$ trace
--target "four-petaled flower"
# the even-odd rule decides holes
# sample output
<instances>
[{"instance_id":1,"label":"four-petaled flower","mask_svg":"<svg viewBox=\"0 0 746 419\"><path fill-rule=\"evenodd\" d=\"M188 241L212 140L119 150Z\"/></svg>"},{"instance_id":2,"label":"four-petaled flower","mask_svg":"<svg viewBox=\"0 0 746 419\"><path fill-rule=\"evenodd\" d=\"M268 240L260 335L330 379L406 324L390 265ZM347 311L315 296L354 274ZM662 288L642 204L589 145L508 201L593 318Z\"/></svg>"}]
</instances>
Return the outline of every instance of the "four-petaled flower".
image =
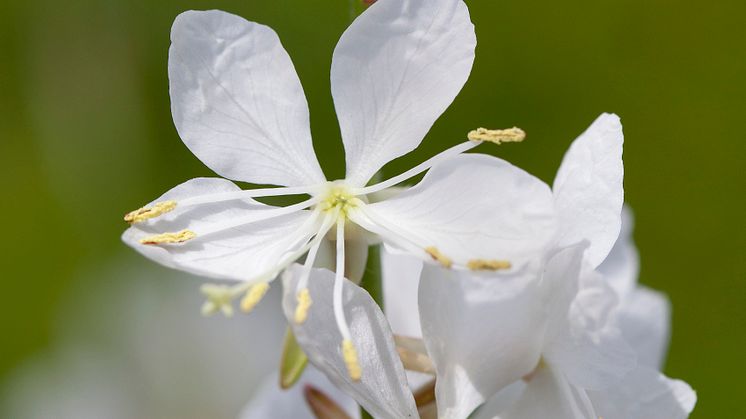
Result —
<instances>
[{"instance_id":1,"label":"four-petaled flower","mask_svg":"<svg viewBox=\"0 0 746 419\"><path fill-rule=\"evenodd\" d=\"M315 157L311 140L307 102L290 59L272 29L220 11L186 12L177 17L172 28L169 67L171 104L174 123L185 145L210 168L227 179L283 187L242 190L229 180L218 178L196 178L175 187L150 204L125 216L132 225L123 235L123 240L142 254L162 264L207 277L240 281L236 286L207 285L202 289L209 298L203 310L232 313L232 300L243 295L242 308L251 310L277 275L307 253L290 293L294 296L288 315L297 325L306 321L315 296L309 290L308 279L325 236L336 243L336 265L332 295L333 319L343 342L334 346L346 360L347 371L353 380L360 380L361 368L342 305L345 267L345 239L363 234L366 244L380 240L387 246L454 269L521 270L533 255L543 250L555 235L554 203L546 185L501 159L479 154L461 154L484 141L502 142L523 140L522 130L472 131L468 140L391 179L366 187L370 179L384 164L416 148L434 122L458 94L471 72L476 38L466 5L460 0L381 0L372 5L342 36L334 52L331 71L331 87L346 154L346 178L327 182ZM378 203L375 194L430 169L420 184ZM267 206L253 198L281 195L309 195L302 202L284 207Z\"/></svg>"}]
</instances>

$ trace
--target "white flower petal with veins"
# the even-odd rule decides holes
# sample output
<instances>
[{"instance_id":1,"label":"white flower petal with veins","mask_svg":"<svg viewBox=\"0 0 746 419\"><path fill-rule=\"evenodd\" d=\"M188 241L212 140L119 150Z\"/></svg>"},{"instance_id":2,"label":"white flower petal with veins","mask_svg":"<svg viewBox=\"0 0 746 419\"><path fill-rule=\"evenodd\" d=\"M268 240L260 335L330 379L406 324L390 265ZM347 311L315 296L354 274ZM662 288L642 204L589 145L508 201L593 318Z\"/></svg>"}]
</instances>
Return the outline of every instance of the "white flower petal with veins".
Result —
<instances>
[{"instance_id":1,"label":"white flower petal with veins","mask_svg":"<svg viewBox=\"0 0 746 419\"><path fill-rule=\"evenodd\" d=\"M263 184L298 186L324 182L324 177L315 156L311 141L308 106L300 82L293 66L276 33L270 28L224 12L214 11L188 11L178 16L174 22L171 34L172 44L169 53L169 78L173 119L180 136L189 149L208 166L222 176L235 180Z\"/></svg>"},{"instance_id":2,"label":"white flower petal with veins","mask_svg":"<svg viewBox=\"0 0 746 419\"><path fill-rule=\"evenodd\" d=\"M335 281L333 272L325 269L314 269L308 285L311 297L318 308L309 312L308 318L303 324L291 323L296 339L315 366L326 373L333 383L355 398L357 402L375 417L396 419L401 418L418 417L414 400L408 386L401 362L395 348L391 331L383 313L367 292L349 281L344 280L343 301L352 339L357 349L362 375L358 382L350 378L341 354L340 343L343 339L335 324L331 291ZM294 265L285 275L283 307L288 317L292 318L296 308L295 290L302 270L301 265Z\"/></svg>"},{"instance_id":3,"label":"white flower petal with veins","mask_svg":"<svg viewBox=\"0 0 746 419\"><path fill-rule=\"evenodd\" d=\"M623 138L622 127L619 117L613 114L603 114L595 120L591 126L572 143L564 158L554 181L553 188L560 226L560 246L572 245L582 240L588 240L590 244L588 259L594 269L602 262L611 249L619 234L623 201L623 174L622 151Z\"/></svg>"},{"instance_id":4,"label":"white flower petal with veins","mask_svg":"<svg viewBox=\"0 0 746 419\"><path fill-rule=\"evenodd\" d=\"M466 5L460 0L382 0L377 2L353 22L341 38L334 52L331 71L331 87L346 152L347 172L346 177L352 186L362 186L386 163L416 148L435 121L450 104L466 82L472 68L476 38Z\"/></svg>"}]
</instances>

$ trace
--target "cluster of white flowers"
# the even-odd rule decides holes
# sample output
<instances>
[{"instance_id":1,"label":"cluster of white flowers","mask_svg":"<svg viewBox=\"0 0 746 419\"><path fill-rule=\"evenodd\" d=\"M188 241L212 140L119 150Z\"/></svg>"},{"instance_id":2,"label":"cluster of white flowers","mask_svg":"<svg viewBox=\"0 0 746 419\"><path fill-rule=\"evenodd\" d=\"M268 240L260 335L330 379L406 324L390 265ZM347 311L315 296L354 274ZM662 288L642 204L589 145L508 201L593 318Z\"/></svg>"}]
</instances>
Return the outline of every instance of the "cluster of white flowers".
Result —
<instances>
[{"instance_id":1,"label":"cluster of white flowers","mask_svg":"<svg viewBox=\"0 0 746 419\"><path fill-rule=\"evenodd\" d=\"M617 115L603 114L570 146L552 187L506 161L485 154L464 153L484 142L497 144L524 140L521 129L471 131L467 140L388 180L370 185L370 180L386 163L415 149L467 80L473 63L476 38L467 7L462 0L380 0L354 21L341 38L332 57L331 86L346 154L346 177L327 182L316 159L311 140L307 102L289 57L272 29L220 11L184 12L173 23L169 61L170 94L175 125L186 146L208 166L224 178L279 187L243 190L223 178L196 178L176 187L148 205L124 216L131 225L122 239L144 255L167 266L232 283L204 285L204 313L232 314L235 299L247 313L258 303L276 277L283 277L283 308L296 342L313 365L304 377L304 398L295 390L284 394L274 384L262 391L246 409L245 418L308 416L307 402L319 418L358 417L357 404L376 418L604 418L609 419L686 418L697 400L689 386L659 373L667 342L668 308L665 298L636 284L636 255L623 208L622 126ZM385 247L384 280L386 314L359 284L370 245ZM253 199L281 195L302 195L299 203L283 207L269 206ZM396 186L425 171L424 179L411 188ZM313 384L321 371L335 385L321 388ZM406 336L393 334L391 325L406 325Z\"/></svg>"}]
</instances>

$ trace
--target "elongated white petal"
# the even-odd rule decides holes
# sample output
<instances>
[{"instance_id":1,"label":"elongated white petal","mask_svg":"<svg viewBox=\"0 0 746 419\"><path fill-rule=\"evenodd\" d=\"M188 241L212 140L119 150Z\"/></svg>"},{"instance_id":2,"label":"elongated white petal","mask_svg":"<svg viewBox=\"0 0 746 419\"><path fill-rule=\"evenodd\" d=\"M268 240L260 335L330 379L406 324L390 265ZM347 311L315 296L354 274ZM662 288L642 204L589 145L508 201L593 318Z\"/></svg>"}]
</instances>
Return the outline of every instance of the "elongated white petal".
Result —
<instances>
[{"instance_id":1,"label":"elongated white petal","mask_svg":"<svg viewBox=\"0 0 746 419\"><path fill-rule=\"evenodd\" d=\"M350 418L355 419L360 417L360 411L354 400L335 387L327 378L312 366L307 366L298 383L289 389L281 389L279 385L279 379L276 374L266 378L260 389L256 392L240 414L238 419L274 419L281 418L304 419L316 419L305 400L303 393L307 386L312 386L331 398L339 407L343 408Z\"/></svg>"},{"instance_id":2,"label":"elongated white petal","mask_svg":"<svg viewBox=\"0 0 746 419\"><path fill-rule=\"evenodd\" d=\"M343 291L343 307L353 343L357 350L358 360L362 373L359 382L350 378L341 349L343 338L336 324L332 301L334 274L327 269L313 269L308 284L312 304L305 322L299 324L293 320L296 306L296 284L302 269L301 265L294 265L285 273L283 284L285 291L283 306L297 340L313 365L321 371L338 387L351 396L373 416L379 418L417 418L417 410L405 377L404 370L395 348L391 331L382 312L366 291L345 279Z\"/></svg>"},{"instance_id":3,"label":"elongated white petal","mask_svg":"<svg viewBox=\"0 0 746 419\"><path fill-rule=\"evenodd\" d=\"M435 121L450 104L466 82L472 68L476 38L466 5L460 0L379 0L352 23L342 36L334 52L331 71L331 87L346 152L347 172L346 178L353 186L363 186L385 163L416 148Z\"/></svg>"},{"instance_id":4,"label":"elongated white petal","mask_svg":"<svg viewBox=\"0 0 746 419\"><path fill-rule=\"evenodd\" d=\"M639 254L633 240L632 235L634 224L634 218L631 209L627 206L623 206L622 217L621 230L618 238L607 257L597 269L622 299L629 293L633 291L637 283L639 271Z\"/></svg>"},{"instance_id":5,"label":"elongated white petal","mask_svg":"<svg viewBox=\"0 0 746 419\"><path fill-rule=\"evenodd\" d=\"M622 300L614 321L621 331L625 339L636 352L639 364L658 370L662 368L668 347L670 322L670 303L666 296L658 292L645 287L638 287Z\"/></svg>"},{"instance_id":6,"label":"elongated white petal","mask_svg":"<svg viewBox=\"0 0 746 419\"><path fill-rule=\"evenodd\" d=\"M418 288L423 264L420 259L409 255L391 253L382 247L381 252L381 260L384 302L384 311L394 333L400 335L419 338L422 334L419 318L418 305Z\"/></svg>"},{"instance_id":7,"label":"elongated white petal","mask_svg":"<svg viewBox=\"0 0 746 419\"><path fill-rule=\"evenodd\" d=\"M188 11L179 15L174 22L171 33L171 47L169 53L169 78L173 119L180 136L189 149L210 168L222 176L236 180L264 184L295 186L319 184L325 180L317 161L312 147L307 103L300 82L290 59L273 29L221 11Z\"/></svg>"},{"instance_id":8,"label":"elongated white petal","mask_svg":"<svg viewBox=\"0 0 746 419\"><path fill-rule=\"evenodd\" d=\"M595 268L605 259L619 235L621 221L620 216L623 203L623 175L622 152L623 139L622 126L618 117L612 114L601 114L589 128L574 141L565 155L554 182L553 189L561 227L559 245L570 245L586 238L590 242L589 261Z\"/></svg>"},{"instance_id":9,"label":"elongated white petal","mask_svg":"<svg viewBox=\"0 0 746 419\"><path fill-rule=\"evenodd\" d=\"M574 385L558 371L554 370L551 366L543 366L533 375L520 398L508 409L493 416L488 414L490 412L480 412L480 417L490 417L500 419L536 419L541 418L564 419L595 419L599 417L594 410L586 393L581 389Z\"/></svg>"},{"instance_id":10,"label":"elongated white petal","mask_svg":"<svg viewBox=\"0 0 746 419\"><path fill-rule=\"evenodd\" d=\"M161 264L202 276L225 279L249 280L270 270L287 254L301 247L313 234L317 228L310 211L300 211L253 223L220 230L221 226L229 225L239 219L260 218L264 211L274 211L276 207L265 205L251 199L227 201L179 208L178 200L204 195L239 191L238 187L228 180L217 178L196 178L175 187L154 201L176 200L178 205L173 211L142 223L133 224L122 236L124 242L145 256ZM167 232L176 232L188 229L196 233L196 237L181 244L148 245L140 243L141 239ZM202 237L201 232L212 232Z\"/></svg>"},{"instance_id":11,"label":"elongated white petal","mask_svg":"<svg viewBox=\"0 0 746 419\"><path fill-rule=\"evenodd\" d=\"M555 221L552 197L548 187L538 179L498 158L479 154L467 154L455 157L432 168L420 183L391 199L366 206L365 210L375 225L363 225L372 229L391 247L401 247L400 236L419 249L419 256L431 259L422 249L433 248L457 265L465 266L471 260L497 260L509 262L515 269L544 251L555 233Z\"/></svg>"},{"instance_id":12,"label":"elongated white petal","mask_svg":"<svg viewBox=\"0 0 746 419\"><path fill-rule=\"evenodd\" d=\"M538 363L542 348L546 318L542 305L543 299L539 285L541 271L525 269L520 272L498 275L478 276L466 271L449 270L426 263L420 282L419 307L424 340L437 372L436 397L440 418L466 418L477 407L503 388L531 372Z\"/></svg>"},{"instance_id":13,"label":"elongated white petal","mask_svg":"<svg viewBox=\"0 0 746 419\"><path fill-rule=\"evenodd\" d=\"M688 384L680 380L671 379L652 369L644 367L639 367L627 375L621 383L608 391L596 391L590 392L590 396L599 416L605 419L684 419L688 417L696 404L697 396Z\"/></svg>"},{"instance_id":14,"label":"elongated white petal","mask_svg":"<svg viewBox=\"0 0 746 419\"><path fill-rule=\"evenodd\" d=\"M635 367L636 359L634 351L627 344L618 328L612 323L612 313L616 306L617 300L613 290L600 280L583 281L582 286L570 307L565 325L551 334L551 339L547 341L544 351L544 357L568 378L572 384L585 389L602 389L614 385L626 374Z\"/></svg>"}]
</instances>

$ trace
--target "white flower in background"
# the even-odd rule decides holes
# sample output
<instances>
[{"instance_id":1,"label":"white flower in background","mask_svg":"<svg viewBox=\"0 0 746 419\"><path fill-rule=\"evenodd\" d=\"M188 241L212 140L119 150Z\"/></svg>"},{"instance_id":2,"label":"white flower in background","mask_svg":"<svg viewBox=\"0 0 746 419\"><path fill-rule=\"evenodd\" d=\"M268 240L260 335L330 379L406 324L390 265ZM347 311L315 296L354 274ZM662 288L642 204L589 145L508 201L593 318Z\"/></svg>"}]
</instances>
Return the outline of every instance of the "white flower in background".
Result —
<instances>
[{"instance_id":1,"label":"white flower in background","mask_svg":"<svg viewBox=\"0 0 746 419\"><path fill-rule=\"evenodd\" d=\"M264 305L243 322L226 322L202 317L193 308L200 300L192 289L197 278L157 267L133 264L131 258L117 259L85 271L56 316L55 340L49 348L22 363L8 375L0 388L0 417L19 419L120 419L147 418L176 419L234 419L247 400L276 365L276 353L281 350L284 322L277 304ZM280 293L272 292L268 298L276 302Z\"/></svg>"},{"instance_id":2,"label":"white flower in background","mask_svg":"<svg viewBox=\"0 0 746 419\"><path fill-rule=\"evenodd\" d=\"M248 311L257 303L277 274L307 253L305 264L297 273L287 316L298 326L307 319L312 302L328 299L314 293L308 280L319 248L330 230L329 238L336 243L336 273L329 303L334 315L327 321L338 329L339 342L328 342L334 352L343 355L349 375L357 381L366 365L358 365L356 346L364 348L368 341L354 342L342 304L345 267L345 240L382 241L389 247L456 269L519 270L536 252L544 249L555 233L553 203L547 185L502 160L484 155L463 153L484 141L520 141L524 134L518 129L500 131L476 130L466 141L389 180L370 186L365 185L384 164L416 148L428 130L461 89L471 70L476 40L466 5L460 0L382 0L375 3L348 28L334 51L331 73L332 93L341 129L347 164L345 180L327 182L313 153L306 100L291 61L272 29L220 11L186 12L177 17L172 28L169 73L173 118L180 136L192 152L217 173L232 180L284 186L243 191L230 181L218 178L196 178L174 188L150 204L124 217L133 226L124 233L123 240L142 254L162 264L206 277L241 281L237 286L207 285L202 289L209 298L204 311L232 314L232 300L243 295L242 308ZM420 184L382 202L373 202L370 196L430 169ZM285 207L274 207L257 202L252 198L283 195L309 195L307 200Z\"/></svg>"},{"instance_id":3,"label":"white flower in background","mask_svg":"<svg viewBox=\"0 0 746 419\"><path fill-rule=\"evenodd\" d=\"M257 392L253 394L251 399L240 414L238 419L270 419L274 418L303 419L331 418L338 419L348 418L355 419L360 418L360 410L356 402L337 388L322 374L312 367L307 367L299 381L290 389L281 389L278 385L279 378L275 375L268 377Z\"/></svg>"}]
</instances>

